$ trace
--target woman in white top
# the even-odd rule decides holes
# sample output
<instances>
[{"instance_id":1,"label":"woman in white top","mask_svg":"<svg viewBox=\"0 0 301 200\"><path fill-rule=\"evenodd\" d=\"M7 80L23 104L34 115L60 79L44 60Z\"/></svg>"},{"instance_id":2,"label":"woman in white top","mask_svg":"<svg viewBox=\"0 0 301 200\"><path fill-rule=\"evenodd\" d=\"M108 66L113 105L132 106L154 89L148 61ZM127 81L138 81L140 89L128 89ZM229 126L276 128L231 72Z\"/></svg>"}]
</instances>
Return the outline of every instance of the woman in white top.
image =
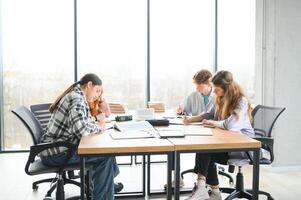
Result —
<instances>
[{"instance_id":1,"label":"woman in white top","mask_svg":"<svg viewBox=\"0 0 301 200\"><path fill-rule=\"evenodd\" d=\"M215 126L224 129L244 134L250 137L254 137L254 131L250 123L251 115L251 108L249 103L241 88L233 79L231 72L227 71L219 71L212 79L212 84L213 82L215 97L215 106L208 112L201 115L188 118L186 118L182 121L186 124L193 122L201 121L206 124ZM198 175L197 185L194 191L187 200L204 200L208 199L213 200L222 200L219 188L219 184L215 162L226 164L229 158L229 154L225 152L226 153L207 153L197 154L195 164L194 170ZM206 188L206 183L211 187L212 191L210 197Z\"/></svg>"}]
</instances>

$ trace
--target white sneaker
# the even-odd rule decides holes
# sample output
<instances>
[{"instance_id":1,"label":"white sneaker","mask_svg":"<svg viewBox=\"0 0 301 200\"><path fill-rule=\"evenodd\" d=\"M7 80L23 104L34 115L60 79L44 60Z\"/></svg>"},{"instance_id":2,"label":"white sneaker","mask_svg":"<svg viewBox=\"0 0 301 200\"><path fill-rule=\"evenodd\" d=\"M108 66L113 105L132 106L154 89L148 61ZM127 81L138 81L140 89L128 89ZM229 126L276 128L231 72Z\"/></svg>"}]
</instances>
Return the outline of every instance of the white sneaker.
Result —
<instances>
[{"instance_id":1,"label":"white sneaker","mask_svg":"<svg viewBox=\"0 0 301 200\"><path fill-rule=\"evenodd\" d=\"M179 185L181 189L184 185L184 182L182 178L180 177L179 183L181 183ZM172 180L172 188L176 187L175 186L175 180ZM165 184L164 186L165 190L167 188L167 184Z\"/></svg>"},{"instance_id":2,"label":"white sneaker","mask_svg":"<svg viewBox=\"0 0 301 200\"><path fill-rule=\"evenodd\" d=\"M206 186L205 181L206 180L198 180L198 184L196 185L195 186L191 195L187 198L184 200L209 200L209 195L207 190L205 186Z\"/></svg>"}]
</instances>

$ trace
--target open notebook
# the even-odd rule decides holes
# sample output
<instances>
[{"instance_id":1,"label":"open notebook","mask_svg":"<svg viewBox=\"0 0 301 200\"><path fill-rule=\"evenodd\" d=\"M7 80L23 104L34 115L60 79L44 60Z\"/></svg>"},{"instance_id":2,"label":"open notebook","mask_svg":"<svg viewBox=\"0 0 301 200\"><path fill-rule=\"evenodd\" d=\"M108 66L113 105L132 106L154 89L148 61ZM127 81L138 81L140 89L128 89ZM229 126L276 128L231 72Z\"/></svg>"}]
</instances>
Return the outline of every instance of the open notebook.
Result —
<instances>
[{"instance_id":1,"label":"open notebook","mask_svg":"<svg viewBox=\"0 0 301 200\"><path fill-rule=\"evenodd\" d=\"M161 139L162 138L173 138L189 136L212 136L213 134L211 129L201 126L188 126L190 125L184 126L177 126L173 125L166 128L157 128L158 133Z\"/></svg>"}]
</instances>

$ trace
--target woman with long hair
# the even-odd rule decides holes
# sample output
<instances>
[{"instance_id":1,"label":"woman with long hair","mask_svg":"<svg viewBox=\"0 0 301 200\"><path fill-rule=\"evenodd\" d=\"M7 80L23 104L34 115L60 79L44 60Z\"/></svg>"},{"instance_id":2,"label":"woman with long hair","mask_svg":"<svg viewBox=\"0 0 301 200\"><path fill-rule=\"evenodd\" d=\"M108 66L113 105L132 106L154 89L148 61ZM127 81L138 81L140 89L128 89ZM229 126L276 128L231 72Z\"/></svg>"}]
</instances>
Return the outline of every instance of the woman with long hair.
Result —
<instances>
[{"instance_id":1,"label":"woman with long hair","mask_svg":"<svg viewBox=\"0 0 301 200\"><path fill-rule=\"evenodd\" d=\"M94 74L87 74L82 77L80 81L74 83L57 98L55 102L51 105L49 110L52 114L45 133L41 138L41 142L45 143L48 142L55 142L62 141L71 143L77 146L79 143L81 137L85 134L96 134L102 132L104 128L104 123L95 121L91 115L89 105L88 103L97 100L101 95L103 90L101 78ZM98 200L114 200L114 178L119 172L115 157L100 157L96 156L86 158L86 162L91 166L91 173L93 189L93 199ZM59 166L63 164L66 159L66 149L62 148L51 148L41 153L42 162L46 165L55 166ZM68 164L76 164L80 162L80 158L77 154L77 148L73 153L72 157L69 159Z\"/></svg>"},{"instance_id":2,"label":"woman with long hair","mask_svg":"<svg viewBox=\"0 0 301 200\"><path fill-rule=\"evenodd\" d=\"M215 106L208 112L201 115L183 119L184 124L188 124L194 122L202 121L203 123L231 131L238 132L246 135L250 137L254 137L254 131L251 125L251 109L250 104L244 93L243 93L241 88L233 79L232 73L228 71L218 71L212 79L215 96ZM198 174L197 183L193 192L186 200L204 200L208 199L213 200L221 200L221 194L219 190L219 184L217 175L217 171L215 163L226 164L232 153L198 153L196 156L194 171ZM207 183L211 189L210 197L206 188Z\"/></svg>"}]
</instances>

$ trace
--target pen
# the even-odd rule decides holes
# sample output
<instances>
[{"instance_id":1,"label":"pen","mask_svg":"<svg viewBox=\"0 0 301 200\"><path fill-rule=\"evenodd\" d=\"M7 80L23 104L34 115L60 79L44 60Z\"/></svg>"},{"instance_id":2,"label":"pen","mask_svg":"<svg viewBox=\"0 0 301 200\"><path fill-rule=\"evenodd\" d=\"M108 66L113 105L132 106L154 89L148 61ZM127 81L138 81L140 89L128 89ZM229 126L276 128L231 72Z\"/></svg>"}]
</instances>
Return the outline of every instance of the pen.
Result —
<instances>
[{"instance_id":1,"label":"pen","mask_svg":"<svg viewBox=\"0 0 301 200\"><path fill-rule=\"evenodd\" d=\"M183 121L184 121L184 125L187 125L185 123L187 119L187 115L185 111Z\"/></svg>"}]
</instances>

